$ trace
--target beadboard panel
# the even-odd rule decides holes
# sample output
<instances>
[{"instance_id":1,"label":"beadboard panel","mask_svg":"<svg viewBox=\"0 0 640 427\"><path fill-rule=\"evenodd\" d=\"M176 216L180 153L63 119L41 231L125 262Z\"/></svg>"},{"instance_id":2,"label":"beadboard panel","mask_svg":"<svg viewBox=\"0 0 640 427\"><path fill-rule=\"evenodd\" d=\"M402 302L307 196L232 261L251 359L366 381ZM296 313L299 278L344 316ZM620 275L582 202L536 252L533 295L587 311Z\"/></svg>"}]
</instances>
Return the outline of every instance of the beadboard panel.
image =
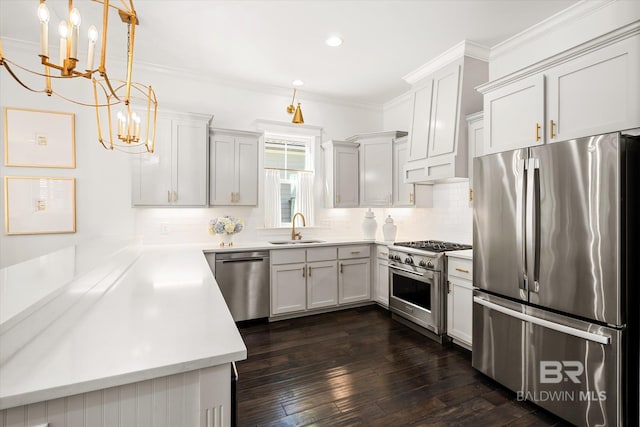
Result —
<instances>
[{"instance_id":1,"label":"beadboard panel","mask_svg":"<svg viewBox=\"0 0 640 427\"><path fill-rule=\"evenodd\" d=\"M7 409L0 412L0 427L167 427L171 426L192 427L205 427L207 409L225 419L216 419L213 424L217 427L230 425L230 364L218 366L125 385Z\"/></svg>"}]
</instances>

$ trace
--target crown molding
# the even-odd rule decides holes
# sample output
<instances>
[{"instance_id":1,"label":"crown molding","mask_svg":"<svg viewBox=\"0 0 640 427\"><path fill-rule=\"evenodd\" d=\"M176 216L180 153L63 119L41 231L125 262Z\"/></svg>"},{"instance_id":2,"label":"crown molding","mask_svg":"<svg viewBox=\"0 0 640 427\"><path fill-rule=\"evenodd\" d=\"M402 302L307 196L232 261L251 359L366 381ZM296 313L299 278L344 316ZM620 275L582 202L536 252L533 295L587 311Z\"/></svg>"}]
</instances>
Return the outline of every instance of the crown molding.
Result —
<instances>
[{"instance_id":1,"label":"crown molding","mask_svg":"<svg viewBox=\"0 0 640 427\"><path fill-rule=\"evenodd\" d=\"M387 138L396 139L409 135L406 131L395 130L393 131L386 131L376 132L361 134L357 134L352 136L345 139L345 141L350 142L359 142L359 140L367 139L372 138Z\"/></svg>"},{"instance_id":2,"label":"crown molding","mask_svg":"<svg viewBox=\"0 0 640 427\"><path fill-rule=\"evenodd\" d=\"M263 119L258 119L253 122L255 126L260 132L281 133L286 134L292 132L298 135L304 135L317 137L321 137L322 135L323 128L320 126L304 124L294 124L287 122Z\"/></svg>"},{"instance_id":3,"label":"crown molding","mask_svg":"<svg viewBox=\"0 0 640 427\"><path fill-rule=\"evenodd\" d=\"M134 59L134 68L152 74L162 74L166 76L175 77L181 80L187 79L207 83L211 83L233 88L289 98L291 94L292 88L222 78L194 69L181 68L141 61ZM378 112L382 113L383 103L350 101L343 98L324 95L298 88L298 93L303 93L303 99L311 101ZM8 52L15 48L23 53L39 52L39 44L23 40L10 38L2 38L4 55L9 59ZM125 70L126 62L116 58L107 57L107 62L118 66Z\"/></svg>"},{"instance_id":4,"label":"crown molding","mask_svg":"<svg viewBox=\"0 0 640 427\"><path fill-rule=\"evenodd\" d=\"M466 56L483 61L488 61L490 56L490 48L468 40L464 40L454 46L418 68L404 76L403 80L412 85L448 64L464 56Z\"/></svg>"},{"instance_id":5,"label":"crown molding","mask_svg":"<svg viewBox=\"0 0 640 427\"><path fill-rule=\"evenodd\" d=\"M413 90L409 90L404 93L388 101L383 104L383 112L385 112L391 109L408 101L412 98L413 94Z\"/></svg>"},{"instance_id":6,"label":"crown molding","mask_svg":"<svg viewBox=\"0 0 640 427\"><path fill-rule=\"evenodd\" d=\"M543 72L549 69L623 40L640 34L640 20L622 27L596 38L538 62L532 65L476 87L474 88L479 92L484 94L510 84L514 82Z\"/></svg>"},{"instance_id":7,"label":"crown molding","mask_svg":"<svg viewBox=\"0 0 640 427\"><path fill-rule=\"evenodd\" d=\"M490 50L490 60L492 61L512 51L517 49L524 44L534 39L538 38L542 35L569 22L574 21L605 7L618 0L581 0L581 1L563 10L540 22L494 46Z\"/></svg>"}]
</instances>

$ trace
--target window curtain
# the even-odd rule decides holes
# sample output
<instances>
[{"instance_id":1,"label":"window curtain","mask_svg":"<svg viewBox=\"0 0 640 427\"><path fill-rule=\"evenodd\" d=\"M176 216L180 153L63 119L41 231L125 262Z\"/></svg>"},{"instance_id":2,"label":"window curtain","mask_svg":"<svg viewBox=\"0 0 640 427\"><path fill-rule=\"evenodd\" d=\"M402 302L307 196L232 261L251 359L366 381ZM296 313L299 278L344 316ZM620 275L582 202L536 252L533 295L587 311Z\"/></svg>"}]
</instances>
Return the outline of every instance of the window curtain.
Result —
<instances>
[{"instance_id":1,"label":"window curtain","mask_svg":"<svg viewBox=\"0 0 640 427\"><path fill-rule=\"evenodd\" d=\"M296 199L295 212L301 212L305 217L308 225L314 225L314 220L313 216L314 212L314 172L297 172Z\"/></svg>"},{"instance_id":2,"label":"window curtain","mask_svg":"<svg viewBox=\"0 0 640 427\"><path fill-rule=\"evenodd\" d=\"M281 192L280 171L277 170L265 169L265 191L264 196L265 228L281 227Z\"/></svg>"}]
</instances>

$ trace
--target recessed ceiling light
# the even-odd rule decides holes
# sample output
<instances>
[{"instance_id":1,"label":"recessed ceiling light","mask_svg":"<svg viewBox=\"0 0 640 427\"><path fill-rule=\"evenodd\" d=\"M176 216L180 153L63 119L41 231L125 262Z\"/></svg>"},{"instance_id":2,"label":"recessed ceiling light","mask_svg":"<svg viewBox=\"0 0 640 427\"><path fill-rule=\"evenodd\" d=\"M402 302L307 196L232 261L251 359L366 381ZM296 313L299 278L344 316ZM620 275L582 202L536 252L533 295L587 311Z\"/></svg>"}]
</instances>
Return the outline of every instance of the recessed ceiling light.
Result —
<instances>
[{"instance_id":1,"label":"recessed ceiling light","mask_svg":"<svg viewBox=\"0 0 640 427\"><path fill-rule=\"evenodd\" d=\"M293 87L294 86L300 86L304 85L304 82L301 80L297 79L292 82Z\"/></svg>"},{"instance_id":2,"label":"recessed ceiling light","mask_svg":"<svg viewBox=\"0 0 640 427\"><path fill-rule=\"evenodd\" d=\"M343 41L340 37L334 35L327 38L325 42L328 46L332 47L336 47L341 45Z\"/></svg>"}]
</instances>

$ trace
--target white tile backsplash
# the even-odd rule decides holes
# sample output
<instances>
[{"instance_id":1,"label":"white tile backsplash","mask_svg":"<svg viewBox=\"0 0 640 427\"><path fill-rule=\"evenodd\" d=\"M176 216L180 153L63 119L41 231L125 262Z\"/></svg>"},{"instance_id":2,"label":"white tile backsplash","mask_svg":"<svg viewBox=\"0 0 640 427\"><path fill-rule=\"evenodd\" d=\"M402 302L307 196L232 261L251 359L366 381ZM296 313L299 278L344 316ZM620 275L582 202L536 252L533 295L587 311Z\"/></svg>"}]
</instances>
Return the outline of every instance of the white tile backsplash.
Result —
<instances>
[{"instance_id":1,"label":"white tile backsplash","mask_svg":"<svg viewBox=\"0 0 640 427\"><path fill-rule=\"evenodd\" d=\"M207 226L210 219L225 215L240 217L245 220L245 230L233 237L236 242L255 242L290 238L290 229L263 229L263 214L260 208L230 206L211 208L136 208L136 234L149 244L192 243L219 243L217 236L210 236L207 231ZM438 184L434 185L434 208L372 208L378 223L377 240L383 240L382 226L387 215L391 215L398 228L396 241L433 239L465 243L472 243L472 211L467 202L468 182ZM316 209L316 226L301 230L305 238L332 239L360 239L364 236L360 227L367 208L354 208L352 209ZM164 235L163 228L168 232Z\"/></svg>"}]
</instances>

